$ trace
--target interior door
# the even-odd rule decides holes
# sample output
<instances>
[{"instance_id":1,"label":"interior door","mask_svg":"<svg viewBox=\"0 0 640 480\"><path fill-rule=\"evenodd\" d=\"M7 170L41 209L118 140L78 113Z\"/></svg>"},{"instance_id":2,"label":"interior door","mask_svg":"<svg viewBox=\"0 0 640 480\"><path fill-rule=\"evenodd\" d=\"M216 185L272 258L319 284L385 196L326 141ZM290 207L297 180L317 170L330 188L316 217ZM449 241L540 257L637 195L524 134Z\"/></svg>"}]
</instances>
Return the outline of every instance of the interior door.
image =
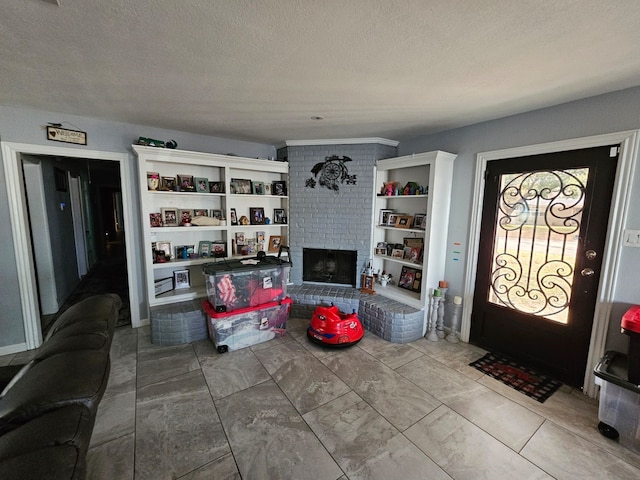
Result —
<instances>
[{"instance_id":1,"label":"interior door","mask_svg":"<svg viewBox=\"0 0 640 480\"><path fill-rule=\"evenodd\" d=\"M471 324L470 341L492 351L500 352L538 368L571 385L583 385L611 200L617 163L618 146L607 146L563 152L492 161L487 163L478 263Z\"/></svg>"}]
</instances>

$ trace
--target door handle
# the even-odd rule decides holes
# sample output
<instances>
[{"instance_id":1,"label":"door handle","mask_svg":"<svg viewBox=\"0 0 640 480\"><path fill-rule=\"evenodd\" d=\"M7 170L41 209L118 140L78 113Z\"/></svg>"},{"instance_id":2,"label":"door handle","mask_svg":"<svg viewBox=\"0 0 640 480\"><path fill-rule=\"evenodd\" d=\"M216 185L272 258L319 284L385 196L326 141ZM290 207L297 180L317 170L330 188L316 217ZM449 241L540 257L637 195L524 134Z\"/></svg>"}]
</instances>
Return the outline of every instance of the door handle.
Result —
<instances>
[{"instance_id":1,"label":"door handle","mask_svg":"<svg viewBox=\"0 0 640 480\"><path fill-rule=\"evenodd\" d=\"M597 257L597 253L593 250L588 250L585 252L585 256L588 260L592 260L596 258Z\"/></svg>"},{"instance_id":2,"label":"door handle","mask_svg":"<svg viewBox=\"0 0 640 480\"><path fill-rule=\"evenodd\" d=\"M589 268L585 268L581 270L581 275L585 277L590 277L594 275L595 273L593 269Z\"/></svg>"}]
</instances>

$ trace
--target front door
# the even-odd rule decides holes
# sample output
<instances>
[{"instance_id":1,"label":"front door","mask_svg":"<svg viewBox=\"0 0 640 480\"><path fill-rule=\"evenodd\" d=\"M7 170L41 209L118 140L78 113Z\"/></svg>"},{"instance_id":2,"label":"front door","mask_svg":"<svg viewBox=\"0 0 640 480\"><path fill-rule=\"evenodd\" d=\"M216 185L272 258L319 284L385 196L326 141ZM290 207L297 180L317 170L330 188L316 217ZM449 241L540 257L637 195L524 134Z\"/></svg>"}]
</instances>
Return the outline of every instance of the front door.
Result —
<instances>
[{"instance_id":1,"label":"front door","mask_svg":"<svg viewBox=\"0 0 640 480\"><path fill-rule=\"evenodd\" d=\"M571 385L579 386L583 384L590 339L618 155L618 146L608 146L493 161L487 163L480 242L471 326L470 341L489 350L505 354L542 370Z\"/></svg>"}]
</instances>

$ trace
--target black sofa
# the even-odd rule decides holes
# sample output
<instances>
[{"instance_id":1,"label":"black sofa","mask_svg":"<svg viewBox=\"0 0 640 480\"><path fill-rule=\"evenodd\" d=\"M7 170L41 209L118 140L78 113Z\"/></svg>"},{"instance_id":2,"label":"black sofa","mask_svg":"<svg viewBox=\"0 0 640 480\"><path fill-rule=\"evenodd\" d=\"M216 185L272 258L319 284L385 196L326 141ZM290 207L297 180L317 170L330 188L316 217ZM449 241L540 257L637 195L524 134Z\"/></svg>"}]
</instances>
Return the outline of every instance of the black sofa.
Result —
<instances>
[{"instance_id":1,"label":"black sofa","mask_svg":"<svg viewBox=\"0 0 640 480\"><path fill-rule=\"evenodd\" d=\"M31 361L24 365L0 367L0 479L7 480L84 479L86 475L86 456L92 434L97 408L106 388L110 369L109 353L121 302L116 294L104 294L90 297L75 304L60 315L48 331L41 346L34 351Z\"/></svg>"}]
</instances>

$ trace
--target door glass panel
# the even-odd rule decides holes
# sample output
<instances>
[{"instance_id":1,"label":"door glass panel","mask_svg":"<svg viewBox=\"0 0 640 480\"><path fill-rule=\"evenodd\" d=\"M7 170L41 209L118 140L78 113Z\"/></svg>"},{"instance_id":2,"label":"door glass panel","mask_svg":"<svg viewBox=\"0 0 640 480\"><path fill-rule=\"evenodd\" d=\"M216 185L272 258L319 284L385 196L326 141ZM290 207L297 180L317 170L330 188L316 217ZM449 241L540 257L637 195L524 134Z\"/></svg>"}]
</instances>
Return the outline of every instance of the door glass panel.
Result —
<instances>
[{"instance_id":1,"label":"door glass panel","mask_svg":"<svg viewBox=\"0 0 640 480\"><path fill-rule=\"evenodd\" d=\"M583 210L584 198L589 168L567 170L541 171L501 175L492 260L491 286L488 301L495 304L505 306L521 312L539 316L562 323L567 324L580 227Z\"/></svg>"}]
</instances>

